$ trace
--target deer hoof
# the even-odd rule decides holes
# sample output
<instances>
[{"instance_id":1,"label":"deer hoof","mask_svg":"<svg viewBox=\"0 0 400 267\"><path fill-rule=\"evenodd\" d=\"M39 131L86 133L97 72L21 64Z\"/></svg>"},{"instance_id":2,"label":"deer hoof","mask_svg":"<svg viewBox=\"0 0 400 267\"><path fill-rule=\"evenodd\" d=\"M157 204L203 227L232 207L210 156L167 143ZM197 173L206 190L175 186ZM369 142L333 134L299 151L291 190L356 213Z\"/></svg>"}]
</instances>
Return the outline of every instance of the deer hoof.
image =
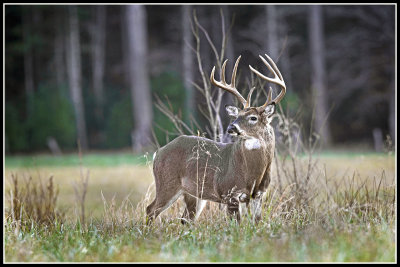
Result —
<instances>
[{"instance_id":1,"label":"deer hoof","mask_svg":"<svg viewBox=\"0 0 400 267\"><path fill-rule=\"evenodd\" d=\"M262 191L258 191L255 195L255 198L261 198L263 196L263 192Z\"/></svg>"},{"instance_id":2,"label":"deer hoof","mask_svg":"<svg viewBox=\"0 0 400 267\"><path fill-rule=\"evenodd\" d=\"M237 198L233 197L229 199L229 203L227 203L233 206L235 206L239 205L239 202Z\"/></svg>"},{"instance_id":3,"label":"deer hoof","mask_svg":"<svg viewBox=\"0 0 400 267\"><path fill-rule=\"evenodd\" d=\"M248 198L247 194L243 193L239 196L239 201L242 202L247 202Z\"/></svg>"}]
</instances>

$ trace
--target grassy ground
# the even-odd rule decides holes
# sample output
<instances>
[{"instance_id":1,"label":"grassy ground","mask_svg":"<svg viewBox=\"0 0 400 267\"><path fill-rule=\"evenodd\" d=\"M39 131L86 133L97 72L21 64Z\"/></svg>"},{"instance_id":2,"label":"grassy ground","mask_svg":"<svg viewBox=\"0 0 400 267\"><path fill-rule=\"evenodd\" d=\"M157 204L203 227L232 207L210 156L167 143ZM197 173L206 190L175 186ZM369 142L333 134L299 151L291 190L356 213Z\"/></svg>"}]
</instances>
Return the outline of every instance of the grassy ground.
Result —
<instances>
[{"instance_id":1,"label":"grassy ground","mask_svg":"<svg viewBox=\"0 0 400 267\"><path fill-rule=\"evenodd\" d=\"M212 203L208 204L197 222L182 226L179 219L184 207L181 199L165 212L150 226L145 225L144 209L154 198L152 182L151 165L146 164L146 157L135 157L127 154L95 154L83 156L81 168L78 155L68 155L56 158L47 155L28 157L5 157L5 194L6 208L4 245L6 262L38 261L51 262L103 261L114 262L179 262L183 261L204 262L305 262L394 262L396 241L395 230L395 157L384 154L325 153L320 155L313 166L310 182L296 189L290 179L289 166L293 166L299 177L305 178L309 164L307 156L300 156L289 164L281 159L274 169L274 176L263 206L263 219L258 225L246 216L240 225L226 217L224 212ZM24 224L22 219L18 221L10 215L9 192L13 192L11 174L18 176L21 186L30 176L45 183L51 175L59 188L56 209L65 212L62 222L56 220L48 225L33 223ZM73 183L79 184L82 177L89 176L85 205L85 224L80 223L80 201L76 198Z\"/></svg>"}]
</instances>

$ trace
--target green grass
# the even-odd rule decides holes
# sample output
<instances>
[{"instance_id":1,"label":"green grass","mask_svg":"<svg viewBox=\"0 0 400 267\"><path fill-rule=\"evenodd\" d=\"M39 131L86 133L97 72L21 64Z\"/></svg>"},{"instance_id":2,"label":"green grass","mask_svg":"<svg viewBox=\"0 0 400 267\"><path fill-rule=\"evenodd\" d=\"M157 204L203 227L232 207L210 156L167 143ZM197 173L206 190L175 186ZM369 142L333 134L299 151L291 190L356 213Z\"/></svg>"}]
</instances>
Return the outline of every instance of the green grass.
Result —
<instances>
[{"instance_id":1,"label":"green grass","mask_svg":"<svg viewBox=\"0 0 400 267\"><path fill-rule=\"evenodd\" d=\"M376 224L343 229L337 228L327 230L318 225L311 225L300 229L293 225L280 225L279 229L275 229L270 223L270 219L266 218L263 223L256 225L249 221L242 222L240 226L228 220L222 221L213 224L205 221L191 226L182 226L178 220L166 220L161 224L149 227L139 223L124 227L115 226L112 230L104 226L104 222L92 222L85 231L77 224L57 225L54 229L34 228L15 234L15 229L6 224L5 247L6 261L85 262L264 262L395 262L395 247L393 235L394 225Z\"/></svg>"},{"instance_id":2,"label":"green grass","mask_svg":"<svg viewBox=\"0 0 400 267\"><path fill-rule=\"evenodd\" d=\"M382 153L370 151L371 152L363 152L363 153L356 151L340 151L330 150L326 150L315 154L314 156L323 157L327 157L336 158L341 157L345 158L364 157L393 157L394 159L394 155L388 155L388 153Z\"/></svg>"},{"instance_id":3,"label":"green grass","mask_svg":"<svg viewBox=\"0 0 400 267\"><path fill-rule=\"evenodd\" d=\"M86 212L86 224L82 227L78 222L79 210L71 182L80 180L79 155L65 155L57 158L43 155L6 158L5 180L9 179L12 173L23 176L26 172L35 179L38 175L43 180L52 174L60 190L57 207L68 207L63 223L55 222L49 226L29 222L24 224L14 220L7 212L9 208L8 199L12 184L6 181L6 218L4 222L4 253L6 262L396 262L396 205L394 197L396 177L395 172L395 157L381 154L342 154L321 156L311 176L306 195L297 194L289 189L279 194L277 176L275 172L263 206L263 220L257 225L245 217L240 225L227 218L224 212L218 209L217 205L212 205L204 210L198 221L188 225L181 225L179 218L182 213L183 203L179 200L167 210L150 226L144 225L144 209L154 199L154 186L147 190L153 181L151 166L145 165L146 159L127 153L123 154L88 154L83 156L84 173L90 171L88 192L85 200ZM307 170L307 158L300 157L295 159L298 177L304 177ZM292 161L280 164L281 177L287 179L291 173ZM310 203L303 203L304 197L319 193ZM284 177L283 168L288 172Z\"/></svg>"},{"instance_id":4,"label":"green grass","mask_svg":"<svg viewBox=\"0 0 400 267\"><path fill-rule=\"evenodd\" d=\"M12 155L6 155L4 164L6 168L24 168L48 166L49 167L53 166L58 167L75 166L79 166L81 162L79 155L75 152L70 154L66 154L59 156L52 156L51 154L19 155L16 156ZM93 153L83 154L82 159L82 165L86 167L99 166L115 166L128 164L135 165L144 165L147 161L152 159L152 155L135 155L131 153L100 153L102 154L91 152ZM388 154L372 152L362 153L354 151L337 151L327 150L316 154L315 155L322 158L343 158L366 157L387 157ZM300 155L300 157L307 157L307 155ZM389 157L395 157L393 155Z\"/></svg>"},{"instance_id":5,"label":"green grass","mask_svg":"<svg viewBox=\"0 0 400 267\"><path fill-rule=\"evenodd\" d=\"M5 161L5 167L8 168L34 167L49 166L79 166L81 162L79 155L77 154L67 154L59 156L54 156L47 154L39 155L35 155L7 156L6 154ZM143 155L135 155L131 153L109 153L99 154L91 153L89 154L84 154L82 157L82 165L87 167L96 166L116 166L126 164L133 164L144 165L146 162L146 157ZM151 159L151 156L147 158Z\"/></svg>"}]
</instances>

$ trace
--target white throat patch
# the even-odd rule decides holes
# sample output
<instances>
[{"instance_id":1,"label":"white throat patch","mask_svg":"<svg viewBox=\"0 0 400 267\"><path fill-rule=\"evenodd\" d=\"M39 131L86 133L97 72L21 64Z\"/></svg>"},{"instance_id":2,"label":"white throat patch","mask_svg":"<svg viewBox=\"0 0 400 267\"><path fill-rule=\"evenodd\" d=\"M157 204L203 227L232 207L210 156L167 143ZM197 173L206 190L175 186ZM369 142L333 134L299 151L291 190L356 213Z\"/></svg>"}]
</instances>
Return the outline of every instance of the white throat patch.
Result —
<instances>
[{"instance_id":1,"label":"white throat patch","mask_svg":"<svg viewBox=\"0 0 400 267\"><path fill-rule=\"evenodd\" d=\"M251 150L256 149L260 149L261 145L260 140L255 138L250 138L252 139L249 139L245 141L245 145L246 149Z\"/></svg>"}]
</instances>

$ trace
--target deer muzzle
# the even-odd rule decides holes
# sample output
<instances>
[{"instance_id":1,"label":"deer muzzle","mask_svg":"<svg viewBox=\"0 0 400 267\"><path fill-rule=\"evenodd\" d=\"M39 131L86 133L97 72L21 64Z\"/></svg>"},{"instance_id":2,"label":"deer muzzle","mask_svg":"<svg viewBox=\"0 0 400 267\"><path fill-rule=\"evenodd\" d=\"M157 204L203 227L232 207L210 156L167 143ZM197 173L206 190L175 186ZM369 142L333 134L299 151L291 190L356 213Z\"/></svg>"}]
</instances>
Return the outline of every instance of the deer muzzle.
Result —
<instances>
[{"instance_id":1,"label":"deer muzzle","mask_svg":"<svg viewBox=\"0 0 400 267\"><path fill-rule=\"evenodd\" d=\"M230 124L227 129L227 132L232 135L240 135L242 131L238 125L236 124Z\"/></svg>"}]
</instances>

